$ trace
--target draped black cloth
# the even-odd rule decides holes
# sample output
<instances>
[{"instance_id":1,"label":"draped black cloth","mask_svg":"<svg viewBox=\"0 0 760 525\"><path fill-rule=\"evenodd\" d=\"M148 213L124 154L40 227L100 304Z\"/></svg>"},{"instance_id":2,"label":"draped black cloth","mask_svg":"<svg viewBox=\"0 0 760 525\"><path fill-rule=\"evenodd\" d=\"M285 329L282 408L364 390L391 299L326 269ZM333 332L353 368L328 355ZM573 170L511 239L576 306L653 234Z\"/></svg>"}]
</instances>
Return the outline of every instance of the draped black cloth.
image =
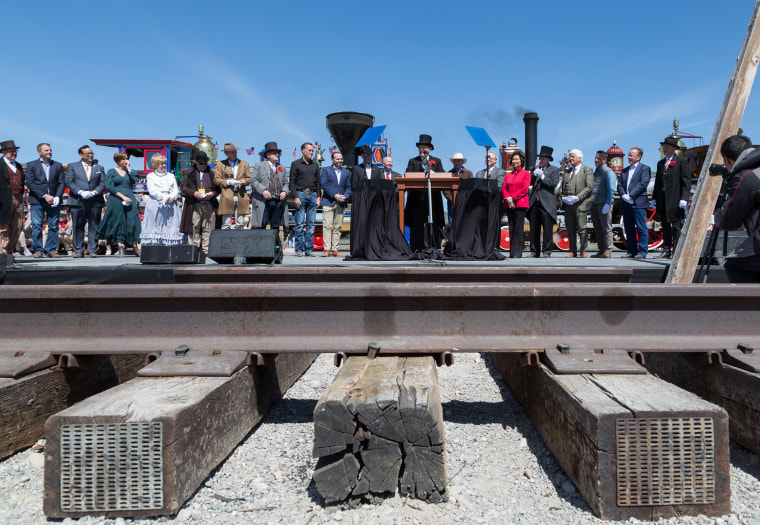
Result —
<instances>
[{"instance_id":1,"label":"draped black cloth","mask_svg":"<svg viewBox=\"0 0 760 525\"><path fill-rule=\"evenodd\" d=\"M461 180L453 211L452 227L444 252L444 257L448 259L471 260L475 259L486 260L504 260L505 256L498 251L498 247L500 236L500 222L502 206L502 194L497 181L474 178Z\"/></svg>"},{"instance_id":2,"label":"draped black cloth","mask_svg":"<svg viewBox=\"0 0 760 525\"><path fill-rule=\"evenodd\" d=\"M398 195L395 189L393 181L372 179L362 187L352 193L351 225L350 238L350 254L344 260L408 260L411 254L410 248L400 230Z\"/></svg>"}]
</instances>

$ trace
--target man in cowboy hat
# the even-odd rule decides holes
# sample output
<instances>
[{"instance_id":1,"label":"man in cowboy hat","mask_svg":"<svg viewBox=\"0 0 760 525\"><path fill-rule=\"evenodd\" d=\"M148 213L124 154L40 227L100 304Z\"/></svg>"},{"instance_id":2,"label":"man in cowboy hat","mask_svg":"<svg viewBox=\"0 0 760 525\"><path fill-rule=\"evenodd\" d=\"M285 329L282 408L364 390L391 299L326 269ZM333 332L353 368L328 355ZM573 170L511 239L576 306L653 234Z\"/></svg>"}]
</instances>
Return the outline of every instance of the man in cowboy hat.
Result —
<instances>
[{"instance_id":1,"label":"man in cowboy hat","mask_svg":"<svg viewBox=\"0 0 760 525\"><path fill-rule=\"evenodd\" d=\"M23 205L23 199L25 179L25 174L23 168L16 160L18 148L13 140L0 141L0 153L4 159L0 163L0 253L13 254L23 227L24 216Z\"/></svg>"},{"instance_id":2,"label":"man in cowboy hat","mask_svg":"<svg viewBox=\"0 0 760 525\"><path fill-rule=\"evenodd\" d=\"M473 173L468 169L463 167L467 160L462 153L456 152L449 160L452 162L453 168L448 172L453 174L452 175L461 179L466 179L473 178ZM453 192L449 190L446 190L442 192L447 201L447 211L449 227L451 227L452 214L453 208Z\"/></svg>"},{"instance_id":3,"label":"man in cowboy hat","mask_svg":"<svg viewBox=\"0 0 760 525\"><path fill-rule=\"evenodd\" d=\"M272 230L279 230L282 218L287 205L285 200L289 191L289 180L287 174L280 164L280 156L282 152L275 141L265 143L265 160L255 163L251 179L252 195L251 228L266 228L268 224Z\"/></svg>"},{"instance_id":4,"label":"man in cowboy hat","mask_svg":"<svg viewBox=\"0 0 760 525\"><path fill-rule=\"evenodd\" d=\"M690 194L692 175L687 161L675 153L679 146L677 137L669 136L660 143L665 158L658 162L653 193L652 207L655 207L660 218L663 232L663 251L660 258L671 258L680 237L686 210Z\"/></svg>"},{"instance_id":5,"label":"man in cowboy hat","mask_svg":"<svg viewBox=\"0 0 760 525\"><path fill-rule=\"evenodd\" d=\"M290 176L290 193L294 198L296 227L295 228L295 244L296 256L312 256L313 247L314 227L316 216L316 209L321 205L321 185L319 164L312 159L314 151L314 145L310 143L305 143L301 145L302 158L291 163Z\"/></svg>"},{"instance_id":6,"label":"man in cowboy hat","mask_svg":"<svg viewBox=\"0 0 760 525\"><path fill-rule=\"evenodd\" d=\"M410 248L414 251L425 249L424 230L424 225L428 221L429 209L427 190L408 192L405 213L405 223L410 229ZM421 134L416 144L419 155L409 160L406 172L424 172L426 163L431 172L444 173L441 159L430 155L430 151L434 150L431 136L427 134ZM432 191L433 223L433 248L440 248L441 230L445 224L443 211L441 191Z\"/></svg>"},{"instance_id":7,"label":"man in cowboy hat","mask_svg":"<svg viewBox=\"0 0 760 525\"><path fill-rule=\"evenodd\" d=\"M232 229L233 216L237 217L250 215L246 186L250 184L251 176L250 165L244 160L238 159L237 151L240 150L232 142L224 144L223 151L227 158L221 162L217 162L214 173L214 183L221 188L221 195L219 203L218 214L222 215L222 229ZM235 229L242 228L237 222L233 225ZM237 204L234 203L237 195Z\"/></svg>"},{"instance_id":8,"label":"man in cowboy hat","mask_svg":"<svg viewBox=\"0 0 760 525\"><path fill-rule=\"evenodd\" d=\"M204 254L208 255L210 232L215 229L218 205L217 196L220 190L214 182L214 175L208 166L209 158L205 152L200 151L195 154L194 164L182 171L182 181L180 185L180 191L185 198L180 225L180 232L188 235L189 242L199 248Z\"/></svg>"},{"instance_id":9,"label":"man in cowboy hat","mask_svg":"<svg viewBox=\"0 0 760 525\"><path fill-rule=\"evenodd\" d=\"M539 167L533 170L532 177L532 185L529 197L529 205L528 216L530 227L530 249L533 257L551 257L553 243L553 227L557 220L557 199L558 185L561 179L561 173L558 167L549 164L553 159L553 148L546 146L542 146L539 155Z\"/></svg>"}]
</instances>

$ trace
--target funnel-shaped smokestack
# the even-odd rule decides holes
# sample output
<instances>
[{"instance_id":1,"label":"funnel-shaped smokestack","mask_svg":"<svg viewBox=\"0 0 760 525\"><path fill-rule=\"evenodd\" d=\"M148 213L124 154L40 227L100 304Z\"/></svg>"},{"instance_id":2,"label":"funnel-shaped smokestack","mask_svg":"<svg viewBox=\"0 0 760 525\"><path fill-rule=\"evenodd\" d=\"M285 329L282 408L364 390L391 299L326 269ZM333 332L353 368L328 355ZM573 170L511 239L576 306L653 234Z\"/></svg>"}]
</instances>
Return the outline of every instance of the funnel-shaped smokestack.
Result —
<instances>
[{"instance_id":1,"label":"funnel-shaped smokestack","mask_svg":"<svg viewBox=\"0 0 760 525\"><path fill-rule=\"evenodd\" d=\"M539 119L537 113L533 112L524 113L525 133L525 145L526 165L526 169L531 169L535 164L537 152L537 123Z\"/></svg>"},{"instance_id":2,"label":"funnel-shaped smokestack","mask_svg":"<svg viewBox=\"0 0 760 525\"><path fill-rule=\"evenodd\" d=\"M327 115L326 119L327 127L334 141L344 158L344 166L348 167L352 167L356 165L357 161L355 153L355 146L366 130L374 125L374 118L372 115L358 112L338 112Z\"/></svg>"}]
</instances>

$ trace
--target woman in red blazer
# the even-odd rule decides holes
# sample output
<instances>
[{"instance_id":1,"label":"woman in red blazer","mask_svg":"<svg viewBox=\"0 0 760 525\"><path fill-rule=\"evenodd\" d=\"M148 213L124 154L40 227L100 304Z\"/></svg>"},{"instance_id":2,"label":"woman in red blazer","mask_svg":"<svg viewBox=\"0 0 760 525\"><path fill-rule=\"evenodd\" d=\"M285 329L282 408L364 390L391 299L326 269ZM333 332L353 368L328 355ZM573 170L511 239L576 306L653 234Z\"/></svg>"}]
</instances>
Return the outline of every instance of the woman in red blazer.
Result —
<instances>
[{"instance_id":1,"label":"woman in red blazer","mask_svg":"<svg viewBox=\"0 0 760 525\"><path fill-rule=\"evenodd\" d=\"M506 172L502 189L506 211L509 222L510 246L510 258L521 258L524 242L524 222L529 202L528 193L531 177L529 172L524 169L526 158L523 152L517 150L511 158L512 172Z\"/></svg>"}]
</instances>

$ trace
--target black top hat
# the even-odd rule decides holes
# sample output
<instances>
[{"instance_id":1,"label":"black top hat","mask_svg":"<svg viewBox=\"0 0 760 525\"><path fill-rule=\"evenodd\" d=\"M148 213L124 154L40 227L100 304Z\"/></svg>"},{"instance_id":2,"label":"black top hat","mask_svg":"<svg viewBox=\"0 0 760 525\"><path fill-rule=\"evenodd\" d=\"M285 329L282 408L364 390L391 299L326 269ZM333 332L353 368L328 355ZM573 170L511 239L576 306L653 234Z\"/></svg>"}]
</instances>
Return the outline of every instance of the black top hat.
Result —
<instances>
[{"instance_id":1,"label":"black top hat","mask_svg":"<svg viewBox=\"0 0 760 525\"><path fill-rule=\"evenodd\" d=\"M432 143L432 137L429 135L425 134L421 134L418 143L416 144L418 148L421 145L429 145L431 150L434 150L434 147Z\"/></svg>"},{"instance_id":2,"label":"black top hat","mask_svg":"<svg viewBox=\"0 0 760 525\"><path fill-rule=\"evenodd\" d=\"M542 145L540 151L538 155L540 157L547 157L551 160L553 161L553 148L552 148L548 146Z\"/></svg>"},{"instance_id":3,"label":"black top hat","mask_svg":"<svg viewBox=\"0 0 760 525\"><path fill-rule=\"evenodd\" d=\"M195 153L195 159L194 159L196 163L208 163L209 158L208 157L206 153L202 151Z\"/></svg>"},{"instance_id":4,"label":"black top hat","mask_svg":"<svg viewBox=\"0 0 760 525\"><path fill-rule=\"evenodd\" d=\"M283 153L282 152L278 147L277 143L273 141L274 142L267 142L264 149L265 153L271 151L275 151L279 154Z\"/></svg>"},{"instance_id":5,"label":"black top hat","mask_svg":"<svg viewBox=\"0 0 760 525\"><path fill-rule=\"evenodd\" d=\"M1 151L10 150L16 150L20 149L20 148L16 146L14 140L8 140L0 142L0 149Z\"/></svg>"},{"instance_id":6,"label":"black top hat","mask_svg":"<svg viewBox=\"0 0 760 525\"><path fill-rule=\"evenodd\" d=\"M668 144L673 146L677 148L679 147L678 138L673 136L669 136L664 139L664 141L660 143L661 145Z\"/></svg>"},{"instance_id":7,"label":"black top hat","mask_svg":"<svg viewBox=\"0 0 760 525\"><path fill-rule=\"evenodd\" d=\"M370 146L365 144L356 148L356 153L357 155L361 155L366 154L364 153L371 154L372 153L371 148Z\"/></svg>"}]
</instances>

